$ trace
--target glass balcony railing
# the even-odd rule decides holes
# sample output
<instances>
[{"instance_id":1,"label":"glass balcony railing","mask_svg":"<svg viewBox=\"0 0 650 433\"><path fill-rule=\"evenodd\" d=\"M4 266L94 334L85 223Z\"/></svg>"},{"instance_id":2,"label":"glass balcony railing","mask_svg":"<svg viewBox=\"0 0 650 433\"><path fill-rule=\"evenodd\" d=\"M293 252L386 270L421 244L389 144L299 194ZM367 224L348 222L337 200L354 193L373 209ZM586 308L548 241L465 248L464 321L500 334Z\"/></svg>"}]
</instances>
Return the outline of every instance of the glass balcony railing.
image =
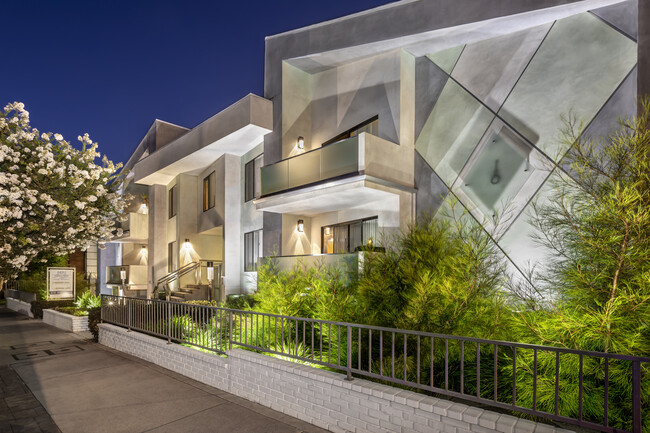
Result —
<instances>
[{"instance_id":1,"label":"glass balcony railing","mask_svg":"<svg viewBox=\"0 0 650 433\"><path fill-rule=\"evenodd\" d=\"M355 136L278 162L261 168L261 195L264 196L300 187L336 177L359 172L359 137Z\"/></svg>"}]
</instances>

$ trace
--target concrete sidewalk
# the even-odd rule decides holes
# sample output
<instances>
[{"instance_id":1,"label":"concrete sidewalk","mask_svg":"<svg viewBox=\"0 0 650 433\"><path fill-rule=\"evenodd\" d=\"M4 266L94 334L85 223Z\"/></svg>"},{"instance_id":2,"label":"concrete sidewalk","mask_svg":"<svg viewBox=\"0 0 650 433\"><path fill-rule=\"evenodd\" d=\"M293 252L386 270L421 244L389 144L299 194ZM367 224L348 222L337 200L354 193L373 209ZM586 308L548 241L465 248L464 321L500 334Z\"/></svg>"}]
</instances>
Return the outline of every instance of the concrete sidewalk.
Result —
<instances>
[{"instance_id":1,"label":"concrete sidewalk","mask_svg":"<svg viewBox=\"0 0 650 433\"><path fill-rule=\"evenodd\" d=\"M0 397L0 432L145 432L326 432L320 428L195 381L139 359L88 341L78 335L53 328L37 320L32 320L0 307L0 379L2 386Z\"/></svg>"}]
</instances>

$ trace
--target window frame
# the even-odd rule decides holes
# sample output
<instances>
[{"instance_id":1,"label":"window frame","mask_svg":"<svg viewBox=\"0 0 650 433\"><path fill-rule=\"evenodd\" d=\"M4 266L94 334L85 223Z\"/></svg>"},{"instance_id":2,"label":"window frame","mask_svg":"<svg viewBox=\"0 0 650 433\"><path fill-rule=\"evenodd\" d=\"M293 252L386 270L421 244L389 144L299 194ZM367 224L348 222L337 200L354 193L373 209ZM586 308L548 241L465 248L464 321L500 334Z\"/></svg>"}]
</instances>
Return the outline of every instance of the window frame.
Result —
<instances>
[{"instance_id":1,"label":"window frame","mask_svg":"<svg viewBox=\"0 0 650 433\"><path fill-rule=\"evenodd\" d=\"M248 202L257 198L261 195L261 187L256 191L258 184L259 177L261 176L256 168L256 163L260 162L259 163L259 167L261 168L263 153L248 161L245 165L244 170L244 201ZM249 180L249 170L252 173Z\"/></svg>"},{"instance_id":2,"label":"window frame","mask_svg":"<svg viewBox=\"0 0 650 433\"><path fill-rule=\"evenodd\" d=\"M259 229L244 233L244 272L257 272L257 262L262 256L262 243L263 229ZM251 252L251 262L249 262L249 252Z\"/></svg>"},{"instance_id":3,"label":"window frame","mask_svg":"<svg viewBox=\"0 0 650 433\"><path fill-rule=\"evenodd\" d=\"M203 192L202 196L203 202L203 213L215 207L215 190L214 186L215 178L215 171L213 171L203 179ZM206 192L206 184L207 186L207 195Z\"/></svg>"},{"instance_id":4,"label":"window frame","mask_svg":"<svg viewBox=\"0 0 650 433\"><path fill-rule=\"evenodd\" d=\"M177 214L178 194L177 183L168 190L168 219L174 218Z\"/></svg>"},{"instance_id":5,"label":"window frame","mask_svg":"<svg viewBox=\"0 0 650 433\"><path fill-rule=\"evenodd\" d=\"M361 238L363 241L363 223L367 221L376 220L378 221L378 216L371 217L359 219L323 226L321 226L321 254L348 254L356 251L351 251L351 226L357 223L361 223ZM329 253L325 252L325 240L324 235L325 228L329 227L331 230L332 236L334 236L334 227L341 227L343 226L347 226L346 247L346 252L335 252ZM355 250L360 246L354 246Z\"/></svg>"}]
</instances>

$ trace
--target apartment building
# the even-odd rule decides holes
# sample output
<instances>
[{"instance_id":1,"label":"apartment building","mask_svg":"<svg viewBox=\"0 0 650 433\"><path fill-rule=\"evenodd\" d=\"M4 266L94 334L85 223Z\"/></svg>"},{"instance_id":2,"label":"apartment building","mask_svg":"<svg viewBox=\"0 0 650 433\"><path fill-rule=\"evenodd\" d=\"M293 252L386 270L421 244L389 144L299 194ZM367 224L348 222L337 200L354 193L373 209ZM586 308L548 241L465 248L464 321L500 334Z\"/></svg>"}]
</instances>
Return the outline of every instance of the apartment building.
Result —
<instances>
[{"instance_id":1,"label":"apartment building","mask_svg":"<svg viewBox=\"0 0 650 433\"><path fill-rule=\"evenodd\" d=\"M639 37L640 8L636 1L598 0L407 0L266 38L264 97L249 95L191 130L156 120L126 165L128 175L124 190L136 196L120 238L101 254L100 265L113 265L102 278L138 296L150 296L159 281L168 282L178 270L195 263L191 276L199 287L210 266L217 269L218 290L202 294L214 297L254 291L257 260L274 255L283 268L301 261L358 264L363 246L388 247L391 235L424 216L446 211L445 198L451 196L492 234L516 278L526 278L529 266L542 264L545 252L531 240L531 204L552 193L549 182L562 171L567 145L557 138L569 113L584 122L587 136L602 136L615 129L618 116L635 113L637 95L647 91L643 31ZM128 266L128 278L118 278L117 271ZM183 291L181 281L169 290Z\"/></svg>"}]
</instances>

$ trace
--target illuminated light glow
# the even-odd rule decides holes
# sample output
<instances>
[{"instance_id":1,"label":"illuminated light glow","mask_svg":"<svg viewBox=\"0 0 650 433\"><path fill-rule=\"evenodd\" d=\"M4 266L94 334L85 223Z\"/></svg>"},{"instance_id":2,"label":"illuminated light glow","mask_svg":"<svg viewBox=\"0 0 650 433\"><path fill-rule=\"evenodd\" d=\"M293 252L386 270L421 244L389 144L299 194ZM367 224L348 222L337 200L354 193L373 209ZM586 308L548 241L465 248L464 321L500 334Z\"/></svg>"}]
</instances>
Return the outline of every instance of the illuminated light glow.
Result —
<instances>
[{"instance_id":1,"label":"illuminated light glow","mask_svg":"<svg viewBox=\"0 0 650 433\"><path fill-rule=\"evenodd\" d=\"M304 221L301 219L299 219L297 223L297 231L301 233L304 232Z\"/></svg>"},{"instance_id":2,"label":"illuminated light glow","mask_svg":"<svg viewBox=\"0 0 650 433\"><path fill-rule=\"evenodd\" d=\"M305 141L304 142L304 138L305 137L299 136L297 140L297 147L299 150L303 150L304 149L304 145Z\"/></svg>"}]
</instances>

